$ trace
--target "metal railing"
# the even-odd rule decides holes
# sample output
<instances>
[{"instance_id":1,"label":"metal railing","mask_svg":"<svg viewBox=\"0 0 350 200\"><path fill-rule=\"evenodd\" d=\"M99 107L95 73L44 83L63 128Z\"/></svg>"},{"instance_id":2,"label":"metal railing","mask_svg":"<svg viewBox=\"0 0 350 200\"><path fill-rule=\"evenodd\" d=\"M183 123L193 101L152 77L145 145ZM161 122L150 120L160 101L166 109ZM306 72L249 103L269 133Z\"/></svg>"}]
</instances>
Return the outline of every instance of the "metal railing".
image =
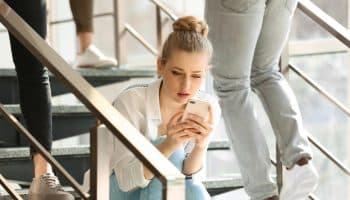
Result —
<instances>
[{"instance_id":1,"label":"metal railing","mask_svg":"<svg viewBox=\"0 0 350 200\"><path fill-rule=\"evenodd\" d=\"M116 137L134 153L136 157L162 181L164 185L164 199L184 199L184 175L167 159L146 139L140 136L139 131L132 126L129 121L124 118L112 105L77 72L73 69L31 28L2 0L0 0L0 21L7 29L19 41L64 84L74 93L81 102L87 106L87 107L97 119L107 126L112 133ZM59 173L63 174L69 183L76 189L83 199L97 199L97 192L92 192L90 196L82 191L80 187L75 181L71 179L48 152L36 143L35 139L28 137L32 144L53 166ZM13 116L3 111L6 118L15 125L18 130L23 128L14 122ZM91 182L91 190L95 191L99 191L99 187L93 179ZM97 157L92 157L92 166L96 165ZM92 174L102 174L107 172L96 171ZM20 133L26 133L25 128Z\"/></svg>"},{"instance_id":2,"label":"metal railing","mask_svg":"<svg viewBox=\"0 0 350 200\"><path fill-rule=\"evenodd\" d=\"M348 47L350 47L350 31L348 30L331 17L309 0L299 0L298 4L298 8L315 22L323 28ZM323 96L332 103L349 117L350 117L350 110L345 106L338 100L332 96L324 89L313 80L309 77L301 70L292 64L288 64L288 69L290 69L294 72L304 80L312 87ZM325 155L342 171L347 175L350 176L350 170L324 147L318 142L309 134L309 141L316 147Z\"/></svg>"}]
</instances>

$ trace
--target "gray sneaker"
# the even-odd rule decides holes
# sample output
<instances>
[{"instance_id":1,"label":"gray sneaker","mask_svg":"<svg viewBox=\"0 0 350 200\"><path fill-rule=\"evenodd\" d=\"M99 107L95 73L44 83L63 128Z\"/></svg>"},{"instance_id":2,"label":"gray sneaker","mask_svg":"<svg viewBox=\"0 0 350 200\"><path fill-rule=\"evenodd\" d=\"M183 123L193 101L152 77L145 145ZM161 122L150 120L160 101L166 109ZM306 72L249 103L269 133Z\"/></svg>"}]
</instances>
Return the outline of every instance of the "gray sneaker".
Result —
<instances>
[{"instance_id":1,"label":"gray sneaker","mask_svg":"<svg viewBox=\"0 0 350 200\"><path fill-rule=\"evenodd\" d=\"M74 200L74 196L69 193L64 191L59 183L59 181L57 177L51 174L44 174L46 175L42 175L38 180L34 178L29 189L29 200Z\"/></svg>"}]
</instances>

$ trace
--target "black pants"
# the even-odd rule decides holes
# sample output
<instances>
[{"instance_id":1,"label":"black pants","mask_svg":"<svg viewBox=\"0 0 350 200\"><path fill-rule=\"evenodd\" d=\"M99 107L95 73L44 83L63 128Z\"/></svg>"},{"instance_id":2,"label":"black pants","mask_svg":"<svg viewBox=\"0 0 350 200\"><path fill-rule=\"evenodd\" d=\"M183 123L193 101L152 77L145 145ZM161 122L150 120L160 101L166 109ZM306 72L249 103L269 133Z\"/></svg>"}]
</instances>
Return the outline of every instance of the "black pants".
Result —
<instances>
[{"instance_id":1,"label":"black pants","mask_svg":"<svg viewBox=\"0 0 350 200\"><path fill-rule=\"evenodd\" d=\"M14 62L17 74L21 109L25 120L26 125L30 133L49 151L51 151L52 141L52 123L51 100L51 92L49 78L47 69L22 45L10 34L10 40L13 60ZM9 5L14 10L44 39L46 36L46 0L5 0ZM31 154L36 151L31 147Z\"/></svg>"}]
</instances>

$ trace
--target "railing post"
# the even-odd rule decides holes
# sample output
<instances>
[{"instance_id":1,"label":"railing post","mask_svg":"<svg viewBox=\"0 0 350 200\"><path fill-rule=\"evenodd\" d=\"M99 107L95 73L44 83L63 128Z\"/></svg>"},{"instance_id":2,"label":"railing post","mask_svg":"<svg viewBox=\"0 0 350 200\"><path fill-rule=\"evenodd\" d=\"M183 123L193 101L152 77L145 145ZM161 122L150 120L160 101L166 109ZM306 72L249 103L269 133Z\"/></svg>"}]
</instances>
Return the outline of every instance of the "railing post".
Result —
<instances>
[{"instance_id":1,"label":"railing post","mask_svg":"<svg viewBox=\"0 0 350 200\"><path fill-rule=\"evenodd\" d=\"M162 22L161 11L159 7L160 6L155 5L156 7L156 23L157 39L157 49L159 53L161 51L162 39Z\"/></svg>"},{"instance_id":2,"label":"railing post","mask_svg":"<svg viewBox=\"0 0 350 200\"><path fill-rule=\"evenodd\" d=\"M4 188L9 194L13 199L18 200L23 200L23 198L21 198L21 196L17 193L16 192L6 180L0 173L0 186L3 186Z\"/></svg>"},{"instance_id":3,"label":"railing post","mask_svg":"<svg viewBox=\"0 0 350 200\"><path fill-rule=\"evenodd\" d=\"M162 185L164 185L163 192L163 200L185 200L185 183L184 179L178 180L174 179L172 180L167 180L165 184Z\"/></svg>"},{"instance_id":4,"label":"railing post","mask_svg":"<svg viewBox=\"0 0 350 200\"><path fill-rule=\"evenodd\" d=\"M276 165L277 181L278 193L282 192L281 191L281 189L283 185L283 166L281 160L281 156L277 143L276 145Z\"/></svg>"},{"instance_id":5,"label":"railing post","mask_svg":"<svg viewBox=\"0 0 350 200\"><path fill-rule=\"evenodd\" d=\"M90 192L91 200L104 200L109 199L109 180L110 172L109 161L110 153L109 149L112 139L111 135L104 132L99 134L98 130L99 122L98 120L96 126L90 129L90 144L91 160L90 183Z\"/></svg>"},{"instance_id":6,"label":"railing post","mask_svg":"<svg viewBox=\"0 0 350 200\"><path fill-rule=\"evenodd\" d=\"M114 28L115 48L115 56L118 62L118 67L127 63L127 59L125 49L125 38L123 38L125 34L125 31L124 26L125 22L124 17L125 19L124 11L123 11L125 7L123 3L122 4L123 0L115 0L113 1L113 5L114 13L113 11L114 21ZM124 51L121 50L124 49Z\"/></svg>"}]
</instances>

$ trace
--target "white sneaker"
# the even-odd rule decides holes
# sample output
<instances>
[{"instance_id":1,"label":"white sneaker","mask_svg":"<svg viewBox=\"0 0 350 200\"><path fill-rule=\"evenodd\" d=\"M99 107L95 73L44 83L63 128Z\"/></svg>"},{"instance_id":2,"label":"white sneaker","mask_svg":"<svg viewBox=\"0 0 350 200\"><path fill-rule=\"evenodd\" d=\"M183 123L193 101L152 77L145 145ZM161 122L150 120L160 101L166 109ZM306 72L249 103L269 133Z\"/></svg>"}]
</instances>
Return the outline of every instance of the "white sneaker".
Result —
<instances>
[{"instance_id":1,"label":"white sneaker","mask_svg":"<svg viewBox=\"0 0 350 200\"><path fill-rule=\"evenodd\" d=\"M96 46L92 45L90 45L82 54L78 55L77 54L76 60L74 64L74 67L87 68L95 68L110 67L118 65L116 59L109 57L105 56Z\"/></svg>"},{"instance_id":2,"label":"white sneaker","mask_svg":"<svg viewBox=\"0 0 350 200\"><path fill-rule=\"evenodd\" d=\"M289 170L283 169L283 185L281 190L280 199L283 200L304 200L316 189L318 181L318 174L314 166L310 160L308 164L302 166L296 165L291 169Z\"/></svg>"}]
</instances>

